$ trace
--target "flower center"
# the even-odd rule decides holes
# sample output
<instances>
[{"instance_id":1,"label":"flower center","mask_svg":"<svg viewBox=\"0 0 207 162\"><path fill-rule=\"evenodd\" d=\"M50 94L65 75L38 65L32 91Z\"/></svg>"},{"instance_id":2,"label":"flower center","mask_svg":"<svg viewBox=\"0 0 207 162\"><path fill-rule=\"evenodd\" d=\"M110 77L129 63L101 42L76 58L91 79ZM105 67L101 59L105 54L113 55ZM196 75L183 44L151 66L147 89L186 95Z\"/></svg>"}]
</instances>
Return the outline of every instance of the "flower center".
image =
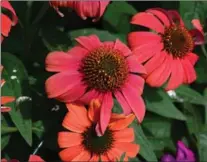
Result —
<instances>
[{"instance_id":1,"label":"flower center","mask_svg":"<svg viewBox=\"0 0 207 162\"><path fill-rule=\"evenodd\" d=\"M164 49L169 53L175 58L181 58L185 56L185 55L193 50L194 46L193 38L192 37L186 28L182 26L175 25L171 25L171 26L166 28L164 34L163 33L162 38L164 45Z\"/></svg>"},{"instance_id":2,"label":"flower center","mask_svg":"<svg viewBox=\"0 0 207 162\"><path fill-rule=\"evenodd\" d=\"M128 74L128 65L125 58L120 51L109 47L103 46L94 50L87 55L82 61L82 65L80 69L84 76L83 79L84 81L87 85L89 89L95 89L101 92L112 91L113 91L120 88L125 82L127 78Z\"/></svg>"},{"instance_id":3,"label":"flower center","mask_svg":"<svg viewBox=\"0 0 207 162\"><path fill-rule=\"evenodd\" d=\"M92 125L91 127L87 129L83 134L82 132L83 141L82 143L86 150L93 154L99 155L103 155L103 154L107 153L107 151L111 149L113 145L114 140L113 136L113 132L109 129L106 129L106 130L103 136L99 137L96 134L95 129L95 125Z\"/></svg>"}]
</instances>

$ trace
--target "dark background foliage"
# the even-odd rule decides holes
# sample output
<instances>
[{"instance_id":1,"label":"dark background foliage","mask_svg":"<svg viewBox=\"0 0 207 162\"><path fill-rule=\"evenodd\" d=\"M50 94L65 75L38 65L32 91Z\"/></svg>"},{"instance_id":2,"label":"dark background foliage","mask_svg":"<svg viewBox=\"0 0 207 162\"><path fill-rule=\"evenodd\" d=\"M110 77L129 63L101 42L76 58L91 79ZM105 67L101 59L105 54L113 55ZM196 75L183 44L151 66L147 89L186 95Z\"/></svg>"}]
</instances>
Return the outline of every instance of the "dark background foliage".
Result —
<instances>
[{"instance_id":1,"label":"dark background foliage","mask_svg":"<svg viewBox=\"0 0 207 162\"><path fill-rule=\"evenodd\" d=\"M62 50L66 51L74 45L74 38L82 35L97 34L102 41L119 39L126 43L126 34L138 28L129 24L131 16L146 9L160 7L166 9L173 9L178 10L188 27L192 27L190 22L194 18L199 18L206 29L207 15L207 2L201 1L188 2L186 1L164 1L160 2L150 1L111 2L100 21L92 24L91 19L84 21L80 18L70 9L60 9L65 13L65 17L61 18L47 2L27 1L12 1L11 3L15 10L19 19L19 23L12 29L9 37L5 39L2 45L2 64L4 67L2 77L7 81L2 90L2 94L15 96L19 101L16 103L7 104L14 109L8 114L2 115L2 131L1 135L2 139L2 157L19 159L21 161L27 161L30 154L34 152L42 157L45 161L55 161L60 160L58 156L57 132L62 130L61 124L66 111L65 105L55 100L47 98L44 87L45 81L52 74L45 71L44 63L46 55L51 51L58 50ZM133 122L132 126L135 130L136 142L141 145L140 154L133 161L157 161L166 152L171 152L175 154L177 140L183 140L196 154L197 161L207 161L207 59L206 44L195 48L195 50L200 58L195 67L197 72L198 78L191 86L181 86L175 90L177 97L170 97L160 88L151 88L146 85L143 96L147 107L147 114L141 126ZM112 111L120 112L120 106L116 103ZM21 96L26 96L23 98L17 98Z\"/></svg>"}]
</instances>

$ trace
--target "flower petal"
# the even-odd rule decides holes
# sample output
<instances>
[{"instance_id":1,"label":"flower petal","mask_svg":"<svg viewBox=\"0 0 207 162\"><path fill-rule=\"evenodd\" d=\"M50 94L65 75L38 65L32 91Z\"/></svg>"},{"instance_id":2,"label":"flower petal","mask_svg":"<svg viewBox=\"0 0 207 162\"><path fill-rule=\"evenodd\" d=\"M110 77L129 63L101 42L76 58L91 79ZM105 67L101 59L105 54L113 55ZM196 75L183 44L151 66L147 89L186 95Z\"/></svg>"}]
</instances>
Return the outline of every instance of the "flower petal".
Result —
<instances>
[{"instance_id":1,"label":"flower petal","mask_svg":"<svg viewBox=\"0 0 207 162\"><path fill-rule=\"evenodd\" d=\"M95 123L97 123L97 122L100 118L100 110L101 104L99 100L97 99L93 99L90 103L88 111L88 116L91 121Z\"/></svg>"},{"instance_id":2,"label":"flower petal","mask_svg":"<svg viewBox=\"0 0 207 162\"><path fill-rule=\"evenodd\" d=\"M133 128L125 128L125 129L118 131L114 131L114 140L115 138L117 142L130 142L134 141L134 132Z\"/></svg>"},{"instance_id":3,"label":"flower petal","mask_svg":"<svg viewBox=\"0 0 207 162\"><path fill-rule=\"evenodd\" d=\"M144 74L146 74L146 70L145 70L144 66L142 66L139 62L137 55L130 55L130 56L125 59L127 59L130 72Z\"/></svg>"},{"instance_id":4,"label":"flower petal","mask_svg":"<svg viewBox=\"0 0 207 162\"><path fill-rule=\"evenodd\" d=\"M126 156L131 157L131 158L136 157L136 156L138 153L140 149L140 146L136 144L125 142L127 143L122 142L118 142L114 144L114 147L122 151L122 152L126 152Z\"/></svg>"},{"instance_id":5,"label":"flower petal","mask_svg":"<svg viewBox=\"0 0 207 162\"><path fill-rule=\"evenodd\" d=\"M150 44L159 43L160 43L161 39L162 38L158 35L154 33L150 32L132 32L128 34L128 37L127 35L129 45L132 50L144 44L149 44L149 40L150 40Z\"/></svg>"},{"instance_id":6,"label":"flower petal","mask_svg":"<svg viewBox=\"0 0 207 162\"><path fill-rule=\"evenodd\" d=\"M130 74L129 77L128 85L129 83L131 86L135 86L133 87L139 92L140 96L143 92L145 80L141 77L137 75Z\"/></svg>"},{"instance_id":7,"label":"flower petal","mask_svg":"<svg viewBox=\"0 0 207 162\"><path fill-rule=\"evenodd\" d=\"M59 153L59 155L62 161L71 161L82 152L83 148L81 145L77 145L79 146L75 146L67 148L63 150Z\"/></svg>"},{"instance_id":8,"label":"flower petal","mask_svg":"<svg viewBox=\"0 0 207 162\"><path fill-rule=\"evenodd\" d=\"M75 39L79 44L89 51L95 50L94 49L99 47L102 44L99 39L96 35L92 35L88 36L81 36Z\"/></svg>"},{"instance_id":9,"label":"flower petal","mask_svg":"<svg viewBox=\"0 0 207 162\"><path fill-rule=\"evenodd\" d=\"M159 87L161 86L166 82L170 75L171 71L171 66L172 56L166 56L165 60L164 61L161 65L161 66L156 69L150 74L149 75L148 77L147 75L146 81L150 86L155 87Z\"/></svg>"},{"instance_id":10,"label":"flower petal","mask_svg":"<svg viewBox=\"0 0 207 162\"><path fill-rule=\"evenodd\" d=\"M177 152L176 161L181 161L183 160L190 161L194 162L192 161L197 161L195 160L195 156L194 154L191 150L186 147L182 141L178 141L177 146Z\"/></svg>"},{"instance_id":11,"label":"flower petal","mask_svg":"<svg viewBox=\"0 0 207 162\"><path fill-rule=\"evenodd\" d=\"M174 157L172 155L168 154L164 155L161 159L161 162L172 162L176 161Z\"/></svg>"},{"instance_id":12,"label":"flower petal","mask_svg":"<svg viewBox=\"0 0 207 162\"><path fill-rule=\"evenodd\" d=\"M174 59L171 63L171 75L166 87L165 88L166 91L170 90L174 90L175 89L180 85L181 85L183 81L184 73L182 65L180 60L178 59Z\"/></svg>"},{"instance_id":13,"label":"flower petal","mask_svg":"<svg viewBox=\"0 0 207 162\"><path fill-rule=\"evenodd\" d=\"M149 9L145 12L150 12L151 13L160 19L164 25L168 27L170 24L170 22L167 16L167 12L162 11L162 9L156 8L152 9Z\"/></svg>"},{"instance_id":14,"label":"flower petal","mask_svg":"<svg viewBox=\"0 0 207 162\"><path fill-rule=\"evenodd\" d=\"M188 53L185 58L189 60L193 66L194 66L197 61L198 61L199 57L199 56L194 53Z\"/></svg>"},{"instance_id":15,"label":"flower petal","mask_svg":"<svg viewBox=\"0 0 207 162\"><path fill-rule=\"evenodd\" d=\"M97 125L96 126L96 132L98 136L99 136L103 135L109 123L111 115L111 111L113 107L113 100L112 95L109 91L109 93L104 94L103 100L102 102L100 115L100 119Z\"/></svg>"},{"instance_id":16,"label":"flower petal","mask_svg":"<svg viewBox=\"0 0 207 162\"><path fill-rule=\"evenodd\" d=\"M118 39L117 38L114 45L114 49L118 50L123 53L124 56L127 56L131 54L132 53L130 49L127 47L129 46L127 46Z\"/></svg>"},{"instance_id":17,"label":"flower petal","mask_svg":"<svg viewBox=\"0 0 207 162\"><path fill-rule=\"evenodd\" d=\"M99 16L100 18L103 14L106 8L110 2L111 1L108 0L104 1L99 1L100 5L99 12Z\"/></svg>"},{"instance_id":18,"label":"flower petal","mask_svg":"<svg viewBox=\"0 0 207 162\"><path fill-rule=\"evenodd\" d=\"M60 148L65 148L79 145L81 144L83 139L82 138L81 134L77 133L69 132L59 132L58 135L58 143Z\"/></svg>"},{"instance_id":19,"label":"flower petal","mask_svg":"<svg viewBox=\"0 0 207 162\"><path fill-rule=\"evenodd\" d=\"M14 101L16 99L14 97L8 96L1 96L1 105L3 105Z\"/></svg>"},{"instance_id":20,"label":"flower petal","mask_svg":"<svg viewBox=\"0 0 207 162\"><path fill-rule=\"evenodd\" d=\"M145 115L145 113L146 111L144 102L137 90L131 85L130 84L126 84L126 85L123 89L122 87L122 92L125 98L130 106L132 110L135 114L139 122L141 123Z\"/></svg>"},{"instance_id":21,"label":"flower petal","mask_svg":"<svg viewBox=\"0 0 207 162\"><path fill-rule=\"evenodd\" d=\"M53 98L58 96L66 92L71 89L71 88L80 84L81 78L79 72L75 71L66 71L68 72L63 72L56 74L52 76L48 79L47 78L45 85L46 83L46 91L48 95L48 98ZM74 79L71 79L72 78Z\"/></svg>"},{"instance_id":22,"label":"flower petal","mask_svg":"<svg viewBox=\"0 0 207 162\"><path fill-rule=\"evenodd\" d=\"M113 162L116 161L120 161L121 155L124 153L122 151L114 147L108 152L107 151L107 155L111 162L112 160Z\"/></svg>"},{"instance_id":23,"label":"flower petal","mask_svg":"<svg viewBox=\"0 0 207 162\"><path fill-rule=\"evenodd\" d=\"M163 24L159 21L160 20L153 15L154 14L143 12L139 12L139 13L133 16L131 22L133 24L140 25L151 29L159 33L163 33L164 31L164 25L161 25Z\"/></svg>"},{"instance_id":24,"label":"flower petal","mask_svg":"<svg viewBox=\"0 0 207 162\"><path fill-rule=\"evenodd\" d=\"M113 130L121 130L129 126L133 121L135 117L134 114L131 114L127 116L123 119L118 120L113 122L109 124L109 127Z\"/></svg>"},{"instance_id":25,"label":"flower petal","mask_svg":"<svg viewBox=\"0 0 207 162\"><path fill-rule=\"evenodd\" d=\"M98 162L99 160L99 156L97 155L93 155L89 161L92 162Z\"/></svg>"},{"instance_id":26,"label":"flower petal","mask_svg":"<svg viewBox=\"0 0 207 162\"><path fill-rule=\"evenodd\" d=\"M171 23L180 24L178 25L184 26L185 25L182 19L179 14L176 10L168 10L167 13L168 11L168 15L171 21Z\"/></svg>"},{"instance_id":27,"label":"flower petal","mask_svg":"<svg viewBox=\"0 0 207 162\"><path fill-rule=\"evenodd\" d=\"M108 162L110 160L107 155L103 154L105 155L101 155L101 161L106 162Z\"/></svg>"},{"instance_id":28,"label":"flower petal","mask_svg":"<svg viewBox=\"0 0 207 162\"><path fill-rule=\"evenodd\" d=\"M44 162L44 161L40 156L34 155L30 155L29 160L27 161L32 162Z\"/></svg>"},{"instance_id":29,"label":"flower petal","mask_svg":"<svg viewBox=\"0 0 207 162\"><path fill-rule=\"evenodd\" d=\"M91 155L88 151L84 150L74 158L71 160L75 162L80 161L84 162L85 161L89 161L91 159Z\"/></svg>"},{"instance_id":30,"label":"flower petal","mask_svg":"<svg viewBox=\"0 0 207 162\"><path fill-rule=\"evenodd\" d=\"M8 35L11 29L12 23L12 22L9 17L2 13L1 14L1 34L6 37L8 37Z\"/></svg>"},{"instance_id":31,"label":"flower petal","mask_svg":"<svg viewBox=\"0 0 207 162\"><path fill-rule=\"evenodd\" d=\"M11 111L11 108L10 107L2 106L1 107L1 112L7 112Z\"/></svg>"},{"instance_id":32,"label":"flower petal","mask_svg":"<svg viewBox=\"0 0 207 162\"><path fill-rule=\"evenodd\" d=\"M81 106L73 104L68 104L66 105L69 110L69 111L66 115L63 121L63 127L64 127L69 130L79 133L82 133L87 127L91 125L91 123L89 119L88 120L87 112L86 108L83 106Z\"/></svg>"}]
</instances>

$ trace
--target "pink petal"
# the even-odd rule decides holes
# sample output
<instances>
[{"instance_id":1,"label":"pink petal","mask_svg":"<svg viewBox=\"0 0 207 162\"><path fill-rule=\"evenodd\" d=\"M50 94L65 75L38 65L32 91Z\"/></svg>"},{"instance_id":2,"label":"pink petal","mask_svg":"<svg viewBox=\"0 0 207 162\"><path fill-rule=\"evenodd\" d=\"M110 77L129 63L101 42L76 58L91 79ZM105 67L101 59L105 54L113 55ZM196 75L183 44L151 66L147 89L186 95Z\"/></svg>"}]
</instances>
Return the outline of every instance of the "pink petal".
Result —
<instances>
[{"instance_id":1,"label":"pink petal","mask_svg":"<svg viewBox=\"0 0 207 162\"><path fill-rule=\"evenodd\" d=\"M159 33L163 33L164 31L164 27L160 21L152 14L144 12L141 12L137 14L132 17L131 23L134 24L140 25L151 29Z\"/></svg>"},{"instance_id":2,"label":"pink petal","mask_svg":"<svg viewBox=\"0 0 207 162\"><path fill-rule=\"evenodd\" d=\"M100 42L99 38L95 35L91 35L89 36L81 36L75 39L78 43L90 52L91 51L95 49L96 48L100 47L102 43Z\"/></svg>"},{"instance_id":3,"label":"pink petal","mask_svg":"<svg viewBox=\"0 0 207 162\"><path fill-rule=\"evenodd\" d=\"M144 74L146 74L146 70L145 70L144 66L142 66L139 62L137 55L130 55L130 56L125 59L127 59L130 72Z\"/></svg>"},{"instance_id":4,"label":"pink petal","mask_svg":"<svg viewBox=\"0 0 207 162\"><path fill-rule=\"evenodd\" d=\"M194 44L196 45L200 45L204 44L205 40L204 35L204 33L203 33L197 29L193 29L189 31L191 32L190 33L194 40Z\"/></svg>"},{"instance_id":5,"label":"pink petal","mask_svg":"<svg viewBox=\"0 0 207 162\"><path fill-rule=\"evenodd\" d=\"M2 106L1 107L1 112L7 112L11 111L11 108L10 107Z\"/></svg>"},{"instance_id":6,"label":"pink petal","mask_svg":"<svg viewBox=\"0 0 207 162\"><path fill-rule=\"evenodd\" d=\"M185 25L182 19L179 14L176 10L168 10L167 13L168 11L168 15L171 21L171 23L175 23L180 25L183 26Z\"/></svg>"},{"instance_id":7,"label":"pink petal","mask_svg":"<svg viewBox=\"0 0 207 162\"><path fill-rule=\"evenodd\" d=\"M12 24L12 22L9 17L2 13L1 16L1 34L6 37L8 37L9 32L10 32Z\"/></svg>"},{"instance_id":8,"label":"pink petal","mask_svg":"<svg viewBox=\"0 0 207 162\"><path fill-rule=\"evenodd\" d=\"M131 54L132 53L130 49L123 43L118 39L117 38L114 45L114 49L118 50L123 53L124 56L127 56Z\"/></svg>"},{"instance_id":9,"label":"pink petal","mask_svg":"<svg viewBox=\"0 0 207 162\"><path fill-rule=\"evenodd\" d=\"M181 60L181 62L184 72L184 77L183 82L189 84L195 81L197 76L196 77L196 73L193 66L189 61L190 60L184 59L186 60Z\"/></svg>"},{"instance_id":10,"label":"pink petal","mask_svg":"<svg viewBox=\"0 0 207 162\"><path fill-rule=\"evenodd\" d=\"M143 92L144 86L145 81L144 78L140 77L140 76L132 74L130 74L129 77L128 85L129 84L134 87L135 91L136 89L140 96Z\"/></svg>"},{"instance_id":11,"label":"pink petal","mask_svg":"<svg viewBox=\"0 0 207 162\"><path fill-rule=\"evenodd\" d=\"M73 87L77 85L77 81L79 83L81 81L81 77L79 73L76 71L69 72L67 71L68 72L63 72L56 74L52 76L48 79L47 79L45 84L46 86L46 91L48 95L49 98L53 98L58 96L66 92ZM74 79L71 79L72 78Z\"/></svg>"},{"instance_id":12,"label":"pink petal","mask_svg":"<svg viewBox=\"0 0 207 162\"><path fill-rule=\"evenodd\" d=\"M131 108L126 100L123 95L120 91L116 91L114 94L117 100L120 104L122 108L125 115L129 115L132 111Z\"/></svg>"},{"instance_id":13,"label":"pink petal","mask_svg":"<svg viewBox=\"0 0 207 162\"><path fill-rule=\"evenodd\" d=\"M40 156L34 155L30 155L29 160L27 161L32 162L44 162L44 161Z\"/></svg>"},{"instance_id":14,"label":"pink petal","mask_svg":"<svg viewBox=\"0 0 207 162\"><path fill-rule=\"evenodd\" d=\"M162 38L158 35L154 33L150 32L133 32L129 33L127 37L128 39L129 47L130 45L131 49L135 49L135 48L144 44L149 44L149 43L151 44L156 43L160 43L161 39Z\"/></svg>"},{"instance_id":15,"label":"pink petal","mask_svg":"<svg viewBox=\"0 0 207 162\"><path fill-rule=\"evenodd\" d=\"M166 87L165 88L166 91L170 90L174 90L175 89L182 84L183 80L184 74L183 68L180 60L178 59L174 59L171 63L171 75Z\"/></svg>"},{"instance_id":16,"label":"pink petal","mask_svg":"<svg viewBox=\"0 0 207 162\"><path fill-rule=\"evenodd\" d=\"M199 30L200 32L204 34L202 25L201 24L199 19L193 19L191 22L195 28Z\"/></svg>"},{"instance_id":17,"label":"pink petal","mask_svg":"<svg viewBox=\"0 0 207 162\"><path fill-rule=\"evenodd\" d=\"M171 66L172 56L166 56L165 60L164 61L161 65L160 67L159 67L155 70L148 76L147 75L146 81L150 86L155 87L159 87L161 86L166 82L170 75L171 70Z\"/></svg>"},{"instance_id":18,"label":"pink petal","mask_svg":"<svg viewBox=\"0 0 207 162\"><path fill-rule=\"evenodd\" d=\"M147 76L148 75L158 68L160 66L163 64L163 60L164 61L167 54L167 52L166 54L163 50L162 52L156 53L144 66L147 72Z\"/></svg>"},{"instance_id":19,"label":"pink petal","mask_svg":"<svg viewBox=\"0 0 207 162\"><path fill-rule=\"evenodd\" d=\"M56 72L71 70L78 70L79 66L80 68L81 60L88 51L80 47L74 47L68 52L56 51L49 53L45 60L46 68L47 71ZM73 55L69 55L72 53L73 53Z\"/></svg>"},{"instance_id":20,"label":"pink petal","mask_svg":"<svg viewBox=\"0 0 207 162\"><path fill-rule=\"evenodd\" d=\"M99 16L100 18L103 14L106 8L110 2L110 0L107 0L103 1L99 1L100 5L99 14Z\"/></svg>"},{"instance_id":21,"label":"pink petal","mask_svg":"<svg viewBox=\"0 0 207 162\"><path fill-rule=\"evenodd\" d=\"M159 43L150 43L148 44L142 44L144 45L137 47L134 51L133 49L133 54L137 55L138 59L140 63L144 63L145 62L155 55L157 55L158 52L159 54L163 47L163 44Z\"/></svg>"},{"instance_id":22,"label":"pink petal","mask_svg":"<svg viewBox=\"0 0 207 162\"><path fill-rule=\"evenodd\" d=\"M166 14L164 13L166 12L161 12L163 11L158 9L154 8L156 9L149 9L145 12L150 12L151 13L160 19L165 26L169 26L170 24L170 22Z\"/></svg>"},{"instance_id":23,"label":"pink petal","mask_svg":"<svg viewBox=\"0 0 207 162\"><path fill-rule=\"evenodd\" d=\"M122 87L122 92L126 100L130 106L132 110L135 114L139 122L141 123L144 118L146 109L145 110L145 106L144 102L139 93L134 87L133 85L127 83L123 89Z\"/></svg>"},{"instance_id":24,"label":"pink petal","mask_svg":"<svg viewBox=\"0 0 207 162\"><path fill-rule=\"evenodd\" d=\"M109 91L108 93L104 94L103 100L102 102L100 116L100 120L97 125L96 128L97 135L99 136L103 135L109 123L111 115L111 111L113 107L113 100L112 95Z\"/></svg>"},{"instance_id":25,"label":"pink petal","mask_svg":"<svg viewBox=\"0 0 207 162\"><path fill-rule=\"evenodd\" d=\"M198 61L199 57L199 56L194 53L188 53L185 57L185 59L188 59L193 66L194 66L197 61Z\"/></svg>"}]
</instances>

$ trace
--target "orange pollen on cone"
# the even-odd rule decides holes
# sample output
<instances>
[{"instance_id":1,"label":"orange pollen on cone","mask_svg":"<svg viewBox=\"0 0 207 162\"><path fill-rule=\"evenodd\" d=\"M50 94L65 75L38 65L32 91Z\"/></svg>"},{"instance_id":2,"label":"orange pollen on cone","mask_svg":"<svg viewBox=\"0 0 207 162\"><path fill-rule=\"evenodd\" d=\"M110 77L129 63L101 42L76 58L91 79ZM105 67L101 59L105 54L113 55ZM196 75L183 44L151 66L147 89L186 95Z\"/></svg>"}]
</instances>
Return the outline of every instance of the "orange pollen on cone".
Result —
<instances>
[{"instance_id":1,"label":"orange pollen on cone","mask_svg":"<svg viewBox=\"0 0 207 162\"><path fill-rule=\"evenodd\" d=\"M129 72L129 69L128 64L124 56L123 56L121 51L113 49L113 48L106 46L102 46L98 48L89 53L84 59L83 57L81 68L80 66L80 71L83 75L83 81L85 82L89 89L95 89L99 91L100 92L105 92L109 91L111 92L117 90L122 87L126 80Z\"/></svg>"},{"instance_id":2,"label":"orange pollen on cone","mask_svg":"<svg viewBox=\"0 0 207 162\"><path fill-rule=\"evenodd\" d=\"M192 51L194 47L194 42L192 37L189 32L185 27L176 25L171 25L170 27L166 27L163 35L162 36L162 40L164 44L164 49L175 58L180 58L184 57L187 53L192 52Z\"/></svg>"},{"instance_id":3,"label":"orange pollen on cone","mask_svg":"<svg viewBox=\"0 0 207 162\"><path fill-rule=\"evenodd\" d=\"M113 146L114 140L113 133L110 129L106 129L106 130L103 136L100 137L96 135L95 128L95 124L85 130L82 134L82 138L83 138L82 144L85 150L86 150L92 154L98 155L103 155L107 153Z\"/></svg>"}]
</instances>

